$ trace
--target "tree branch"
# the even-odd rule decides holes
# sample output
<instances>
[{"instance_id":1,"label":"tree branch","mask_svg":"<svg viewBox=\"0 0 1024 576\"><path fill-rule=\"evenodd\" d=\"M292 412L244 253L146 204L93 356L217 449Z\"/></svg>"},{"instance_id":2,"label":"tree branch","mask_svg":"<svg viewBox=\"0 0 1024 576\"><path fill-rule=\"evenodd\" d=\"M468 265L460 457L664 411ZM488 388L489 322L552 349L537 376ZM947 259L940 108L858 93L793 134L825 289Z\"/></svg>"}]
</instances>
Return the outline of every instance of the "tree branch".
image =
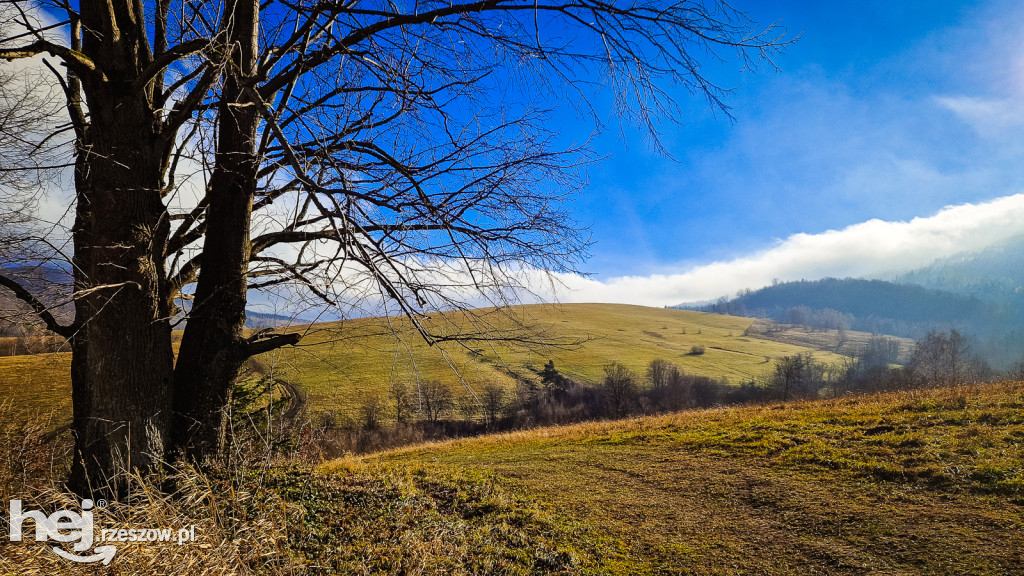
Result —
<instances>
[{"instance_id":1,"label":"tree branch","mask_svg":"<svg viewBox=\"0 0 1024 576\"><path fill-rule=\"evenodd\" d=\"M29 305L44 323L47 329L67 339L71 338L75 330L74 326L65 326L60 324L54 317L47 306L40 301L19 283L5 276L0 275L0 285L10 290L16 297Z\"/></svg>"},{"instance_id":2,"label":"tree branch","mask_svg":"<svg viewBox=\"0 0 1024 576\"><path fill-rule=\"evenodd\" d=\"M301 340L302 335L298 333L274 334L270 334L264 331L260 331L245 340L245 347L244 356L249 357L271 351L284 346L297 344Z\"/></svg>"},{"instance_id":3,"label":"tree branch","mask_svg":"<svg viewBox=\"0 0 1024 576\"><path fill-rule=\"evenodd\" d=\"M188 41L178 45L162 53L153 60L133 83L133 89L140 90L176 60L189 56L198 52L210 44L207 39L197 38Z\"/></svg>"},{"instance_id":4,"label":"tree branch","mask_svg":"<svg viewBox=\"0 0 1024 576\"><path fill-rule=\"evenodd\" d=\"M49 54L62 59L69 68L81 77L91 74L98 74L102 81L107 81L106 76L89 57L78 51L43 40L38 40L24 47L0 49L0 59L11 61L18 59L31 57L41 54Z\"/></svg>"}]
</instances>

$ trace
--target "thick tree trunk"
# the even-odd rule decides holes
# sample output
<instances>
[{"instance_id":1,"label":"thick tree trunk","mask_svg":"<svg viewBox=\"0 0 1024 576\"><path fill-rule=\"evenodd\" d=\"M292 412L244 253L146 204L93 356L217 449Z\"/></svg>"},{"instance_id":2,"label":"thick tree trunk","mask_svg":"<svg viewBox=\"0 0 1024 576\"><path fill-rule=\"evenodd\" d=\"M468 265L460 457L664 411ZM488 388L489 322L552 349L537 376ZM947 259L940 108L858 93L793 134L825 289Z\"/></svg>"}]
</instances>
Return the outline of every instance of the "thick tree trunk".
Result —
<instances>
[{"instance_id":1,"label":"thick tree trunk","mask_svg":"<svg viewBox=\"0 0 1024 576\"><path fill-rule=\"evenodd\" d=\"M161 461L169 434L173 358L169 317L160 288L165 279L163 252L170 225L159 191L168 148L158 132L156 119L145 90L132 90L131 83L145 64L132 3L83 1L80 12L85 33L83 50L106 76L82 77L91 123L77 143L75 181L77 198L76 219L73 231L76 321L71 366L75 452L70 484L81 493L100 492L116 498L123 486L125 472L153 467Z\"/></svg>"},{"instance_id":2,"label":"thick tree trunk","mask_svg":"<svg viewBox=\"0 0 1024 576\"><path fill-rule=\"evenodd\" d=\"M167 221L156 183L134 180L143 171L116 167L93 157L88 172L77 170L78 199L74 255L77 331L72 338L72 367L73 427L76 443L72 485L84 493L100 490L116 494L126 471L151 468L162 459L169 427L173 359L168 312L160 309L159 281L163 265L161 251L167 232ZM120 146L137 146L118 133L119 144L92 140L90 153L124 161L127 155L118 150ZM137 153L135 160L146 163L145 153Z\"/></svg>"},{"instance_id":3,"label":"thick tree trunk","mask_svg":"<svg viewBox=\"0 0 1024 576\"><path fill-rule=\"evenodd\" d=\"M203 255L193 304L184 333L175 372L173 441L177 448L196 461L217 456L223 447L232 388L242 363L248 356L248 347L243 335L250 250L250 223L253 196L256 190L258 165L255 152L259 113L258 105L248 97L246 87L252 82L255 70L259 3L254 0L235 0L226 4L224 19L233 52L231 71L226 76L219 109L218 142L214 172L209 187Z\"/></svg>"}]
</instances>

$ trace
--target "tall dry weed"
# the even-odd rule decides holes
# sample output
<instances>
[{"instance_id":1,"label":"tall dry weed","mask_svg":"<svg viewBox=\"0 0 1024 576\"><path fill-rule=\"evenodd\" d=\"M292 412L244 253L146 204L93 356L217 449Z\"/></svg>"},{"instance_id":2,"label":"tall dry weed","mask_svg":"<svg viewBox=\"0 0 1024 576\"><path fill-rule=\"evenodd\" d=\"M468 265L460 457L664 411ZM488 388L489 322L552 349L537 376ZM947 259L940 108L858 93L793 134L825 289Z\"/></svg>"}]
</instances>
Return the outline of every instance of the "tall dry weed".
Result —
<instances>
[{"instance_id":1,"label":"tall dry weed","mask_svg":"<svg viewBox=\"0 0 1024 576\"><path fill-rule=\"evenodd\" d=\"M54 542L41 543L32 540L33 523L27 520L25 541L16 543L4 540L0 546L0 574L14 574L59 576L84 574L197 576L262 574L277 575L300 574L300 568L288 554L284 503L271 492L227 486L191 468L185 468L161 477L135 474L128 477L129 495L125 500L94 509L94 535L98 539L103 529L170 529L175 535L179 529L193 530L197 540L190 542L112 542L117 551L110 565L74 563L59 557L50 549ZM74 496L55 487L37 487L20 496L25 510L41 510L48 514L58 510L81 511L82 503ZM4 513L0 527L6 535L8 518Z\"/></svg>"},{"instance_id":2,"label":"tall dry weed","mask_svg":"<svg viewBox=\"0 0 1024 576\"><path fill-rule=\"evenodd\" d=\"M127 477L128 498L94 509L94 537L99 538L102 529L171 529L174 534L180 529L195 527L196 541L180 545L173 542L115 542L115 558L107 567L97 563L79 564L61 558L50 549L56 542L34 542L34 522L26 520L24 542L9 542L9 500L21 499L23 510L39 510L48 515L60 510L82 512L82 502L61 486L70 462L71 437L65 426L55 430L52 418L17 409L8 402L0 404L0 502L0 575L16 574L57 576L79 574L192 576L250 574L289 575L301 573L288 554L284 505L274 492L261 490L258 478L245 486L232 481L222 468L209 474L187 466L168 469L161 474L134 474Z\"/></svg>"}]
</instances>

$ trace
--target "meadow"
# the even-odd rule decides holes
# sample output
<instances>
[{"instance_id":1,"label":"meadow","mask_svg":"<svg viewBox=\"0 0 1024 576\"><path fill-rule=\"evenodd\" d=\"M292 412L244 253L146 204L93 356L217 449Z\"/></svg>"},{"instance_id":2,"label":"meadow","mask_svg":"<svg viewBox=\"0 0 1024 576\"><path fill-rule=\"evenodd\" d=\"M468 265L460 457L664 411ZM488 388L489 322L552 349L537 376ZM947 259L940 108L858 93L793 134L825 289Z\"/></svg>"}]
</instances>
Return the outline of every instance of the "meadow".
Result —
<instances>
[{"instance_id":1,"label":"meadow","mask_svg":"<svg viewBox=\"0 0 1024 576\"><path fill-rule=\"evenodd\" d=\"M517 493L530 495L543 510L558 512L566 534L590 534L562 545L581 551L595 574L1020 574L1024 563L1024 383L1014 382L949 389L914 391L820 401L709 410L518 432L409 448L321 465L319 474L351 474L355 471L422 469L428 474L481 474Z\"/></svg>"},{"instance_id":2,"label":"meadow","mask_svg":"<svg viewBox=\"0 0 1024 576\"><path fill-rule=\"evenodd\" d=\"M537 382L537 373L549 359L563 375L585 384L597 384L604 376L603 367L615 360L642 375L651 360L662 358L677 364L683 371L739 384L759 377L770 368L775 357L812 351L820 362L839 361L838 355L805 346L743 335L752 319L678 310L611 304L525 305L508 310L489 309L439 315L426 323L429 329L444 336L470 338L465 342L450 341L428 346L406 318L377 318L322 325L295 349L284 349L258 359L283 379L296 383L308 394L311 410L352 415L369 395L387 395L389 382L402 381L414 388L419 381L433 379L449 383L458 394L478 393L482 387L492 382L511 387L517 378ZM703 348L703 353L693 354L694 347Z\"/></svg>"},{"instance_id":3,"label":"meadow","mask_svg":"<svg viewBox=\"0 0 1024 576\"><path fill-rule=\"evenodd\" d=\"M671 361L687 373L723 379L734 385L755 379L771 368L773 358L811 351L820 362L836 362L840 356L802 344L773 341L762 337L743 335L754 321L750 319L688 311L613 304L568 304L564 305L538 305L437 314L424 322L428 330L451 340L428 345L408 319L400 317L368 318L313 325L298 347L281 349L255 358L260 370L295 384L306 396L310 416L327 413L342 417L355 417L361 404L371 397L386 397L391 382L401 381L413 388L426 379L445 381L460 395L476 394L490 382L511 388L517 378L536 381L536 372L551 359L562 374L582 383L595 384L602 379L604 365L616 360L641 375L650 361L659 358ZM28 356L0 357L0 396L23 407L54 412L57 420L70 421L69 353L61 352ZM693 347L700 347L704 352L695 355ZM818 337L827 343L827 332Z\"/></svg>"},{"instance_id":4,"label":"meadow","mask_svg":"<svg viewBox=\"0 0 1024 576\"><path fill-rule=\"evenodd\" d=\"M322 462L303 436L290 454L198 470L178 464L154 476L133 478L133 496L98 513L101 528L198 525L200 540L191 546L123 545L107 574L161 573L188 576L215 574L633 575L680 574L1006 575L1022 573L1024 562L1024 382L1003 382L748 406L724 407L526 430L418 445ZM17 496L39 509L76 507L59 488L64 456L45 439L42 426L25 426L14 432L0 430L0 490L4 499ZM6 546L0 557L0 573L95 574L93 567L67 564L42 545ZM32 422L32 415L0 404L0 419ZM719 342L739 341L735 327L723 325Z\"/></svg>"}]
</instances>

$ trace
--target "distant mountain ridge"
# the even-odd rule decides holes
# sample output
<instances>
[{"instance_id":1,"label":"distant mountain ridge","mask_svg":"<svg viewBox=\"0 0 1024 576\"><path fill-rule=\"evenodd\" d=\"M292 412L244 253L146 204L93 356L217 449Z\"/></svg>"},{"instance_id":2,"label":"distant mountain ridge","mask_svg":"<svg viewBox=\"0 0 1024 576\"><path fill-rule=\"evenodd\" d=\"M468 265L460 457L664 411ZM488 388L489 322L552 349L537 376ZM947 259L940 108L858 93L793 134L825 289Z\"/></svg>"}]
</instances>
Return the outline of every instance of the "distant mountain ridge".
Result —
<instances>
[{"instance_id":1,"label":"distant mountain ridge","mask_svg":"<svg viewBox=\"0 0 1024 576\"><path fill-rule=\"evenodd\" d=\"M844 279L827 278L819 280L777 283L757 290L742 290L735 298L721 298L713 304L684 304L676 307L706 312L771 319L777 322L802 325L825 329L839 328L918 339L931 330L956 329L974 337L977 349L995 366L1007 366L1020 359L1024 348L1024 301L1020 297L1010 298L1011 290L988 298L930 288L915 284L850 278ZM980 276L974 286L983 286ZM919 278L929 274L917 272Z\"/></svg>"},{"instance_id":2,"label":"distant mountain ridge","mask_svg":"<svg viewBox=\"0 0 1024 576\"><path fill-rule=\"evenodd\" d=\"M719 299L716 303L702 306L684 305L680 307L704 311L752 317L761 317L787 323L807 323L809 313L818 315L827 310L839 313L829 315L836 319L842 317L847 323L846 328L911 337L917 337L921 331L928 332L926 326L945 324L955 327L969 324L975 319L990 316L997 313L990 304L976 298L909 284L900 284L879 280L825 278L820 280L787 282L779 283L756 290L742 292L733 299Z\"/></svg>"},{"instance_id":3,"label":"distant mountain ridge","mask_svg":"<svg viewBox=\"0 0 1024 576\"><path fill-rule=\"evenodd\" d=\"M0 272L16 280L47 304L61 305L52 310L59 322L68 323L72 320L74 312L69 295L73 280L68 270L53 263L45 262L32 265L25 264L0 266ZM4 288L0 288L0 336L20 336L24 334L28 324L41 325L29 307ZM311 321L301 317L263 312L247 308L245 327L251 329L276 328L295 325L307 324ZM191 301L186 300L177 302L187 310L191 308ZM175 327L183 330L185 322L182 322Z\"/></svg>"},{"instance_id":4,"label":"distant mountain ridge","mask_svg":"<svg viewBox=\"0 0 1024 576\"><path fill-rule=\"evenodd\" d=\"M881 278L898 283L919 285L924 287L976 297L983 300L1005 303L1009 301L1024 305L1024 234L1007 242L989 247L979 252L962 254L936 260L931 264L914 270L885 275Z\"/></svg>"}]
</instances>

